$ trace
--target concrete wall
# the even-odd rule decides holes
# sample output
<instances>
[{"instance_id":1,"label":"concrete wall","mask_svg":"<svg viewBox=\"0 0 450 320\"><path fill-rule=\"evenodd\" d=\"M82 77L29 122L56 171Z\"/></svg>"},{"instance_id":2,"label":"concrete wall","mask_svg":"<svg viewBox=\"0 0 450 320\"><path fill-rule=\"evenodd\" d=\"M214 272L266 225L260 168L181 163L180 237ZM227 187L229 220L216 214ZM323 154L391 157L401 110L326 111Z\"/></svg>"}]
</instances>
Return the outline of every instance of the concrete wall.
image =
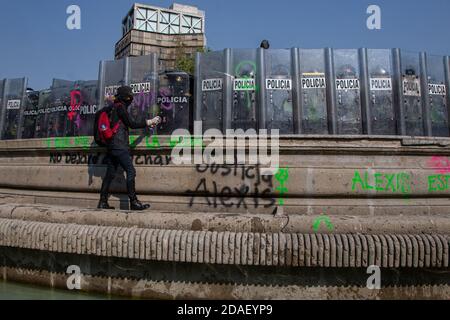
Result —
<instances>
[{"instance_id":1,"label":"concrete wall","mask_svg":"<svg viewBox=\"0 0 450 320\"><path fill-rule=\"evenodd\" d=\"M105 211L88 209L96 206L100 184L105 169L101 162L102 150L60 139L0 141L0 278L66 289L67 266L79 265L83 274L81 290L148 298L300 299L323 298L333 299L450 298L448 277L450 221L448 178L450 149L450 139L439 138L365 137L285 137L280 140L280 168L287 169L288 177L283 183L279 175L269 178L260 174L254 165L209 166L177 165L170 161L171 148L167 137L160 137L157 149L145 139L134 150L138 178L137 187L142 199L152 203L152 210L144 213L128 213L123 174L119 174L114 187L117 193L110 201L126 211ZM382 290L366 289L367 267L373 264L382 267ZM328 216L333 227L323 224L316 230L313 225L322 214Z\"/></svg>"},{"instance_id":2,"label":"concrete wall","mask_svg":"<svg viewBox=\"0 0 450 320\"><path fill-rule=\"evenodd\" d=\"M144 197L162 204L157 208L183 211L188 210L205 212L272 213L278 207L291 214L344 214L350 212L354 215L443 214L448 213L450 189L448 182L450 147L450 139L440 138L427 138L417 139L393 137L370 139L366 137L331 137L287 138L280 141L280 167L288 169L288 176L281 189L280 179L276 176L268 177L261 174L262 168L254 165L232 165L218 166L174 165L171 156L171 152L167 137L159 137L160 147L154 148L145 140L134 149L134 161L137 171L137 191ZM66 149L51 139L23 141L0 141L0 187L8 189L74 193L74 199L65 198L66 204L77 204L80 198L91 199L99 190L106 169L102 164L103 155L101 150L70 146ZM125 192L125 179L122 172L117 178L112 190L117 193L115 200L125 199L119 194ZM87 206L93 206L94 202L88 201Z\"/></svg>"},{"instance_id":3,"label":"concrete wall","mask_svg":"<svg viewBox=\"0 0 450 320\"><path fill-rule=\"evenodd\" d=\"M344 219L332 218L337 227L333 232L295 233L311 223L303 219L293 219L292 226L280 231L280 220L275 217L243 217L166 213L154 211L150 214L85 210L66 207L0 204L0 277L7 280L28 282L53 287L66 288L70 275L65 274L69 266L79 266L81 273L81 290L146 298L167 299L205 298L226 299L377 299L422 298L448 299L450 295L448 279L449 237L438 230L421 229L420 233L412 234L414 226L420 228L426 220L411 220L410 228L398 228L398 232L390 232L389 225L402 224L397 220L383 222L385 226L373 224L374 229L350 230L359 223L364 224L364 219L354 219L347 223ZM367 275L366 268L370 265L380 265L382 289L370 290L366 287ZM437 224L448 231L449 217L434 220Z\"/></svg>"}]
</instances>

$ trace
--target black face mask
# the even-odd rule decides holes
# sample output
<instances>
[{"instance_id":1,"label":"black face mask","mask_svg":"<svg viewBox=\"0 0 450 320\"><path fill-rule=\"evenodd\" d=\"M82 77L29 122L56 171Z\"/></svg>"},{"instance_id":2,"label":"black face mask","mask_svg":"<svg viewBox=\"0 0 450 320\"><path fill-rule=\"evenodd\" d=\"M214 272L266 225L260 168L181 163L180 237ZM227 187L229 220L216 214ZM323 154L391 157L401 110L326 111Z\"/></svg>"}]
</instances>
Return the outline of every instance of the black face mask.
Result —
<instances>
[{"instance_id":1,"label":"black face mask","mask_svg":"<svg viewBox=\"0 0 450 320\"><path fill-rule=\"evenodd\" d=\"M133 97L131 97L133 96L121 99L122 101L127 107L131 105L133 101Z\"/></svg>"}]
</instances>

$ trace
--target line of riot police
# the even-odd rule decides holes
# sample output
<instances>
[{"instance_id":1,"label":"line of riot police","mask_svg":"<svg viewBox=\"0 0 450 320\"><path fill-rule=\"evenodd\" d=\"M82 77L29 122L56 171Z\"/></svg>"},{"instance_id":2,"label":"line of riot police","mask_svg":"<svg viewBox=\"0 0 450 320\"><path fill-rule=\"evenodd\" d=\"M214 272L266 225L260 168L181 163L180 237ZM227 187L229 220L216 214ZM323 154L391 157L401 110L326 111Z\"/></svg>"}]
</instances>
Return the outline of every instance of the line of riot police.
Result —
<instances>
[{"instance_id":1,"label":"line of riot police","mask_svg":"<svg viewBox=\"0 0 450 320\"><path fill-rule=\"evenodd\" d=\"M100 107L111 103L118 87L125 84L131 86L135 98L128 110L131 118L152 118L158 115L164 120L153 133L169 135L178 128L190 129L190 125L193 121L192 116L192 104L193 82L190 75L184 72L168 71L159 73L154 62L157 56L151 55L134 58L127 58L122 60L101 62L99 80L85 81L70 81L54 79L50 89L35 91L27 87L27 78L0 80L0 98L1 116L0 127L1 139L26 139L56 137L89 136L93 135L93 129L95 114ZM143 130L134 130L133 134L144 135L150 133Z\"/></svg>"},{"instance_id":2,"label":"line of riot police","mask_svg":"<svg viewBox=\"0 0 450 320\"><path fill-rule=\"evenodd\" d=\"M194 120L202 121L204 130L215 128L224 131L228 129L279 129L281 134L399 135L405 136L449 136L450 74L450 57L408 52L397 49L294 49L231 49L197 54L195 77L180 71L161 71L158 66L158 58L155 54L100 63L99 79L90 81L70 81L54 79L49 90L34 91L27 88L27 79L0 79L0 139L22 139L73 136L88 136L92 134L94 114L99 108L111 102L117 88L122 85L132 86L135 98L128 111L135 119L159 116L164 120L153 133L168 135L178 129L192 130ZM145 135L150 133L137 129L134 134Z\"/></svg>"},{"instance_id":3,"label":"line of riot police","mask_svg":"<svg viewBox=\"0 0 450 320\"><path fill-rule=\"evenodd\" d=\"M437 136L449 137L449 112L450 98L448 90L450 83L449 71L450 65L448 57L409 52L398 49L292 49L227 49L220 51L197 54L195 120L202 121L204 130L215 128L222 130L231 129L277 129L284 135L299 134Z\"/></svg>"}]
</instances>

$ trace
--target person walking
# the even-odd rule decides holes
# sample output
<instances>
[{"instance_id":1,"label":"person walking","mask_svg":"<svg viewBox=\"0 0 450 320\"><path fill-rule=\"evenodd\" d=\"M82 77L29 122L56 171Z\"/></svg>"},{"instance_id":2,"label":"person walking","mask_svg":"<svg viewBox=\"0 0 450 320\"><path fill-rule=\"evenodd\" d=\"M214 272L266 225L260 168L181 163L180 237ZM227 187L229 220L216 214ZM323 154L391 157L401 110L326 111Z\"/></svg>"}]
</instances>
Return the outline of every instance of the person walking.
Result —
<instances>
[{"instance_id":1,"label":"person walking","mask_svg":"<svg viewBox=\"0 0 450 320\"><path fill-rule=\"evenodd\" d=\"M126 179L128 195L130 202L130 209L134 211L141 211L149 209L151 205L141 203L138 199L136 194L135 185L136 172L132 160L129 142L129 128L134 129L138 129L157 126L160 122L160 118L157 117L151 120L134 121L129 117L127 109L131 104L133 100L133 95L132 88L128 86L123 86L117 89L117 93L113 104L109 111L109 116L112 128L117 126L117 130L111 140L106 143L107 153L106 162L107 160L107 172L102 184L98 208L103 209L114 210L114 207L109 206L108 202L110 186L115 176L119 165L122 167L126 174Z\"/></svg>"}]
</instances>

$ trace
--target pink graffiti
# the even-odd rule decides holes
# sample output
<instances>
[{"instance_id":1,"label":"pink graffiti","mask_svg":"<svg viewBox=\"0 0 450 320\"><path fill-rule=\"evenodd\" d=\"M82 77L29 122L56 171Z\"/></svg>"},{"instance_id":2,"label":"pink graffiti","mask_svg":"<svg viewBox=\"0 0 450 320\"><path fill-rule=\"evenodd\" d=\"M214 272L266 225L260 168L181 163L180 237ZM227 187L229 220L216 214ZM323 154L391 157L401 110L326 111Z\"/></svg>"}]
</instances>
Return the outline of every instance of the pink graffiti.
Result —
<instances>
[{"instance_id":1,"label":"pink graffiti","mask_svg":"<svg viewBox=\"0 0 450 320\"><path fill-rule=\"evenodd\" d=\"M81 91L76 89L70 92L71 100L70 105L71 109L67 116L71 122L76 114L76 111L78 111L82 103L82 98Z\"/></svg>"},{"instance_id":2,"label":"pink graffiti","mask_svg":"<svg viewBox=\"0 0 450 320\"><path fill-rule=\"evenodd\" d=\"M82 126L81 125L82 120L79 113L78 115L77 113L77 116L75 122L76 125L78 129Z\"/></svg>"},{"instance_id":3,"label":"pink graffiti","mask_svg":"<svg viewBox=\"0 0 450 320\"><path fill-rule=\"evenodd\" d=\"M135 95L134 98L133 105L142 111L145 111L145 109L150 107L156 102L154 92L150 92L146 93L142 91L141 92ZM165 88L161 88L158 93L159 93L159 97L163 98L167 97L171 97L171 93L170 89ZM175 105L173 104L175 103L168 102L164 102L160 104L161 108L167 111L169 111L173 109Z\"/></svg>"},{"instance_id":4,"label":"pink graffiti","mask_svg":"<svg viewBox=\"0 0 450 320\"><path fill-rule=\"evenodd\" d=\"M431 169L436 169L435 172L441 174L445 174L450 173L450 160L447 158L440 156L434 156L427 162L428 167L433 168Z\"/></svg>"},{"instance_id":5,"label":"pink graffiti","mask_svg":"<svg viewBox=\"0 0 450 320\"><path fill-rule=\"evenodd\" d=\"M162 88L159 90L159 94L161 98L168 97L172 96L171 95L171 93L169 89L166 88ZM174 104L170 102L163 102L162 104L161 102L161 107L167 111L169 111L173 109L174 108Z\"/></svg>"},{"instance_id":6,"label":"pink graffiti","mask_svg":"<svg viewBox=\"0 0 450 320\"><path fill-rule=\"evenodd\" d=\"M141 91L140 93L135 95L134 98L133 104L138 107L141 111L143 111L147 108L148 108L152 105L153 99L154 97L152 92L144 93L146 92Z\"/></svg>"}]
</instances>

